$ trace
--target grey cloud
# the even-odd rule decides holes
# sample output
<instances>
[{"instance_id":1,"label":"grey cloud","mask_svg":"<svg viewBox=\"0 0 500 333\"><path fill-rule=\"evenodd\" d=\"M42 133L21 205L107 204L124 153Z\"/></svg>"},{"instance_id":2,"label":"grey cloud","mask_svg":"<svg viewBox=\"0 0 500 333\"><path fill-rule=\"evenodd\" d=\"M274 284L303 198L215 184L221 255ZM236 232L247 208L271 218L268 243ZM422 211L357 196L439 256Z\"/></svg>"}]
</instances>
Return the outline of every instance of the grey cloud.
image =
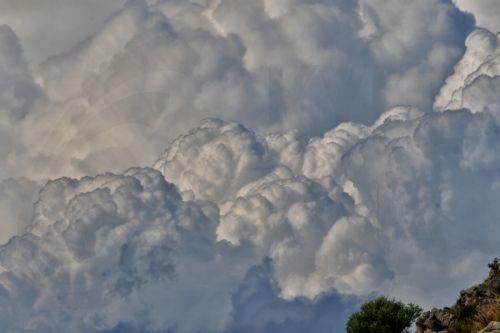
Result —
<instances>
[{"instance_id":1,"label":"grey cloud","mask_svg":"<svg viewBox=\"0 0 500 333\"><path fill-rule=\"evenodd\" d=\"M494 0L452 0L460 10L471 13L475 16L476 24L479 27L485 28L495 33L500 32L500 9L497 2Z\"/></svg>"},{"instance_id":2,"label":"grey cloud","mask_svg":"<svg viewBox=\"0 0 500 333\"><path fill-rule=\"evenodd\" d=\"M439 298L448 298L459 285L466 285L466 281L474 280L471 274L476 258L486 258L498 252L496 213L498 168L499 130L489 113L474 115L464 110L425 115L414 121L383 125L346 155L343 160L347 176L353 183L360 195L360 202L366 206L375 224L393 241L385 258L391 270L396 273L393 285L407 285L410 278L415 289L435 290L427 296L411 294L415 300L422 303L428 302L439 303ZM434 274L441 276L440 281L447 281L446 287L435 280L427 280L428 276ZM385 135L397 130L397 137ZM464 265L460 274L456 272L460 265Z\"/></svg>"},{"instance_id":3,"label":"grey cloud","mask_svg":"<svg viewBox=\"0 0 500 333\"><path fill-rule=\"evenodd\" d=\"M0 329L9 332L50 332L64 330L76 332L132 332L136 331L157 332L229 332L247 323L239 317L251 316L252 309L268 303L275 304L268 324L264 315L262 325L273 327L275 318L291 318L284 322L275 322L283 330L297 320L300 327L342 327L347 314L357 305L357 298L337 295L335 291L312 302L304 298L288 301L281 299L278 290L268 288L273 282L271 262L267 262L262 268L251 268L261 258L254 256L252 248L236 247L215 240L218 215L216 206L208 202L183 201L175 186L166 182L160 173L151 169L136 168L119 175L108 174L80 179L64 178L49 182L41 191L35 207L34 217L26 232L13 238L0 248Z\"/></svg>"},{"instance_id":4,"label":"grey cloud","mask_svg":"<svg viewBox=\"0 0 500 333\"><path fill-rule=\"evenodd\" d=\"M224 333L260 333L283 332L289 333L309 331L314 332L344 332L347 315L359 307L362 299L351 296L341 295L334 292L322 294L313 300L305 298L297 298L290 300L284 300L279 297L280 293L279 288L273 279L272 264L271 260L267 260L261 265L250 268L245 278L232 298L233 309L231 321Z\"/></svg>"},{"instance_id":5,"label":"grey cloud","mask_svg":"<svg viewBox=\"0 0 500 333\"><path fill-rule=\"evenodd\" d=\"M307 139L296 132L269 135L257 134L237 124L211 119L173 143L156 164L170 180L179 183L179 190L159 172L151 169L132 169L121 175L106 174L77 180L65 178L49 182L40 193L32 221L23 235L15 237L0 248L2 329L17 332L32 330L45 333L64 327L79 332L157 331L162 332L233 331L264 332L307 328L320 332L329 327L339 330L359 300L376 292L427 305L451 302L457 290L477 279L484 261L499 250L495 235L499 232L497 222L499 128L490 114L459 111L423 114L411 108L397 108L386 113L370 128L344 123L321 138ZM318 164L312 160L334 165L332 169L303 167ZM196 162L199 158L209 172L203 173ZM253 168L255 158L265 169ZM218 196L222 187L228 189L224 196ZM273 260L253 269L266 258ZM303 163L293 163L292 155ZM217 182L220 176L228 183Z\"/></svg>"},{"instance_id":6,"label":"grey cloud","mask_svg":"<svg viewBox=\"0 0 500 333\"><path fill-rule=\"evenodd\" d=\"M22 122L15 126L17 134L11 139L13 149L4 168L10 176L50 178L66 175L80 176L108 171L120 172L132 165L150 165L165 144L197 124L202 118L215 117L243 123L258 131L280 131L297 128L309 135L320 135L346 120L369 125L385 110L396 105L408 104L428 110L435 93L463 51L463 39L472 26L471 19L447 1L429 0L420 3L321 1L285 1L277 3L257 0L196 2L188 1L128 1L121 9L116 11L86 40L53 56L35 69L34 75L43 95Z\"/></svg>"},{"instance_id":7,"label":"grey cloud","mask_svg":"<svg viewBox=\"0 0 500 333\"><path fill-rule=\"evenodd\" d=\"M3 25L0 28L0 101L1 105L0 110L2 114L6 113L6 115L14 120L18 120L24 117L31 109L33 101L39 92L32 78L24 59L23 51L15 33L9 26Z\"/></svg>"},{"instance_id":8,"label":"grey cloud","mask_svg":"<svg viewBox=\"0 0 500 333\"><path fill-rule=\"evenodd\" d=\"M389 108L398 105L411 105L425 110L431 107L433 98L455 62L459 60L463 52L463 40L472 27L473 19L458 11L449 1L426 0L417 2L407 1L361 0L359 8L364 25L362 36L368 40L378 65L384 65L388 73L382 93L385 99L385 107Z\"/></svg>"},{"instance_id":9,"label":"grey cloud","mask_svg":"<svg viewBox=\"0 0 500 333\"><path fill-rule=\"evenodd\" d=\"M36 84L34 84L32 76L24 59L22 48L14 31L8 26L4 25L0 25L0 158L2 161L0 167L0 179L5 179L11 175L5 167L6 162L10 154L15 154L16 150L19 146L17 136L19 134L17 130L17 125L31 112L36 100L40 97L41 93Z\"/></svg>"},{"instance_id":10,"label":"grey cloud","mask_svg":"<svg viewBox=\"0 0 500 333\"><path fill-rule=\"evenodd\" d=\"M204 212L211 212L208 208L188 202L182 202L174 186L165 182L159 173L149 169L133 169L120 176L110 174L81 180L63 179L51 182L43 189L35 209L35 216L28 232L12 239L0 249L1 320L2 331L17 332L33 331L42 332L69 330L76 332L94 332L110 329L122 322L154 331L174 326L178 332L195 332L201 327L215 329L223 323L227 306L223 297L231 279L215 275L217 270L213 251L214 223ZM193 267L205 276L208 284L194 285ZM213 284L208 283L207 273L213 269ZM219 292L220 304L213 304ZM190 302L190 298L197 299L195 303ZM183 312L191 317L188 321Z\"/></svg>"},{"instance_id":11,"label":"grey cloud","mask_svg":"<svg viewBox=\"0 0 500 333\"><path fill-rule=\"evenodd\" d=\"M41 184L25 179L7 179L0 182L0 214L1 218L0 225L0 243L4 244L13 236L23 233L34 215L34 204L37 199Z\"/></svg>"},{"instance_id":12,"label":"grey cloud","mask_svg":"<svg viewBox=\"0 0 500 333\"><path fill-rule=\"evenodd\" d=\"M342 1L261 0L249 1L126 1L105 3L88 2L81 19L98 10L95 25L75 23L64 35L41 38L53 1L47 1L30 26L13 22L11 17L23 17L28 7L6 1L2 19L10 25L0 27L0 179L12 177L0 183L0 223L4 244L0 248L0 330L8 332L49 332L67 330L78 332L247 332L342 331L346 316L371 294L380 293L429 306L453 302L457 291L477 280L490 257L498 254L499 138L498 35L483 29L473 30L473 17L458 10L451 1ZM69 1L60 7L65 26L81 3ZM479 25L487 21L482 15L486 0L473 12ZM38 192L42 179L52 179Z\"/></svg>"},{"instance_id":13,"label":"grey cloud","mask_svg":"<svg viewBox=\"0 0 500 333\"><path fill-rule=\"evenodd\" d=\"M111 14L121 6L125 0L109 0L105 1L95 0L78 1L72 0L61 1L59 0L27 1L5 0L0 3L0 24L10 25L20 38L29 61L35 66L48 57L67 50L99 30Z\"/></svg>"},{"instance_id":14,"label":"grey cloud","mask_svg":"<svg viewBox=\"0 0 500 333\"><path fill-rule=\"evenodd\" d=\"M217 231L218 239L235 245L252 244L260 256L273 258L275 278L285 299L301 295L312 297L333 288L346 293L364 294L372 290L379 290L411 301L413 297L423 304L439 303L452 298L459 286L471 281L480 267L474 265L497 252L495 211L498 145L497 127L489 113L472 114L468 111L423 114L415 109L399 107L387 112L370 128L344 123L321 138L305 138L295 131L283 134L257 135L240 126L211 121L176 141L164 154L157 164L167 177L178 184L186 197L207 199L212 190L220 191L220 186L231 189L224 198L218 197L221 218ZM224 167L246 156L259 156L261 179L256 179L255 168ZM223 170L242 170L237 179L247 181L239 184L239 191L219 181L218 175L225 174ZM447 276L447 285L438 284L431 276ZM224 162L213 157L225 156L222 151L230 152L231 160ZM245 146L234 138L247 137ZM408 288L408 277L414 279L413 287ZM220 139L206 135L207 128ZM482 199L480 204L476 199L479 192ZM483 228L477 229L474 223L479 223ZM195 162L188 163L189 155ZM212 169L218 172L203 172Z\"/></svg>"}]
</instances>

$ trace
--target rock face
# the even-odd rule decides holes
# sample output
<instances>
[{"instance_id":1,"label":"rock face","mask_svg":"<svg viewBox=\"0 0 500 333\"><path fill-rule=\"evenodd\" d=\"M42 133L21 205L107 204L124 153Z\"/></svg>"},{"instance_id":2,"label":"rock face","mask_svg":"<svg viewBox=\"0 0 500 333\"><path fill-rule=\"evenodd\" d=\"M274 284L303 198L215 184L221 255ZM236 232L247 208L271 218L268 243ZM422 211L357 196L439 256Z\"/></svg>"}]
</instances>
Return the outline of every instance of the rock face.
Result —
<instances>
[{"instance_id":1,"label":"rock face","mask_svg":"<svg viewBox=\"0 0 500 333\"><path fill-rule=\"evenodd\" d=\"M491 322L489 325L482 330L477 333L500 333L500 322Z\"/></svg>"},{"instance_id":2,"label":"rock face","mask_svg":"<svg viewBox=\"0 0 500 333\"><path fill-rule=\"evenodd\" d=\"M462 291L458 300L455 305L450 308L438 309L433 309L424 313L417 321L417 333L432 333L436 332L457 333L472 333L479 332L500 333L500 261L497 257L493 262L489 264L490 269L490 273L483 283Z\"/></svg>"}]
</instances>

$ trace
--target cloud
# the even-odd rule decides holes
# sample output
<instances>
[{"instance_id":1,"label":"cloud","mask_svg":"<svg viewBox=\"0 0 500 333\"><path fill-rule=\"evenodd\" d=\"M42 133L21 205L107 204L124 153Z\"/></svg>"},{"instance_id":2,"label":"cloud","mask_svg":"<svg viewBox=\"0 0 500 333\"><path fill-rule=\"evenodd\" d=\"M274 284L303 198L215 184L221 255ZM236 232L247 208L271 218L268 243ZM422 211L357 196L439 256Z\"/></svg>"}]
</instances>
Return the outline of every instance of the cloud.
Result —
<instances>
[{"instance_id":1,"label":"cloud","mask_svg":"<svg viewBox=\"0 0 500 333\"><path fill-rule=\"evenodd\" d=\"M498 98L498 89L500 77L500 35L483 30L476 30L468 36L466 42L467 50L463 58L455 67L455 71L446 81L435 101L434 105L437 110L468 108L473 112L480 112L487 111L493 115L498 122L500 114L500 106Z\"/></svg>"},{"instance_id":2,"label":"cloud","mask_svg":"<svg viewBox=\"0 0 500 333\"><path fill-rule=\"evenodd\" d=\"M387 112L370 128L352 124L343 124L319 138L307 138L294 131L282 134L258 135L238 125L211 120L178 139L162 156L156 165L172 182L178 184L186 197L206 199L225 188L226 197L213 196L220 206L220 223L217 230L218 239L228 241L234 246L251 244L262 258L273 258L274 275L284 297L306 296L313 297L332 288L345 293L363 294L375 290L427 304L436 304L452 298L461 285L474 280L474 274L457 274L456 265L467 271L481 270L481 266L473 266L474 260L483 260L499 251L493 236L498 232L494 219L496 190L498 144L497 127L489 113L473 114L464 110L424 114L412 108L399 107ZM237 167L242 159L246 162L257 160L261 169ZM408 276L415 278L414 290L408 289ZM429 276L440 276L448 285L437 283ZM231 181L235 170L241 170L236 179L245 181L241 183ZM478 192L481 198L492 198L477 203ZM483 227L476 230L471 219Z\"/></svg>"},{"instance_id":3,"label":"cloud","mask_svg":"<svg viewBox=\"0 0 500 333\"><path fill-rule=\"evenodd\" d=\"M12 237L19 234L22 234L33 217L33 206L38 197L38 191L42 185L27 179L7 179L0 182L0 214L1 218L0 227L1 232L0 237L0 243L4 244Z\"/></svg>"},{"instance_id":4,"label":"cloud","mask_svg":"<svg viewBox=\"0 0 500 333\"><path fill-rule=\"evenodd\" d=\"M410 105L424 109L430 109L433 98L453 64L460 59L463 52L461 43L472 25L471 19L460 12L450 3L445 1L428 0L416 2L412 1L361 0L359 4L360 15L364 25L362 36L368 40L378 65L384 66L389 73L382 91L385 101L386 109L398 105Z\"/></svg>"},{"instance_id":5,"label":"cloud","mask_svg":"<svg viewBox=\"0 0 500 333\"><path fill-rule=\"evenodd\" d=\"M345 329L344 325L345 319L351 312L359 307L360 299L332 293L322 295L312 301L306 298L298 298L291 300L284 300L279 297L280 292L272 277L272 262L266 261L261 265L250 268L245 278L232 298L233 310L230 324L224 332L285 332L289 333L309 331L314 332L341 332Z\"/></svg>"},{"instance_id":6,"label":"cloud","mask_svg":"<svg viewBox=\"0 0 500 333\"><path fill-rule=\"evenodd\" d=\"M265 145L253 132L236 123L226 123L220 120L215 119L205 121L202 126L192 130L189 134L179 137L162 155L155 164L155 168L161 170L167 179L175 183L184 191L191 191L197 198L218 202L222 202L235 196L238 190L244 185L261 177L269 172L273 166L267 153Z\"/></svg>"},{"instance_id":7,"label":"cloud","mask_svg":"<svg viewBox=\"0 0 500 333\"><path fill-rule=\"evenodd\" d=\"M219 274L221 263L217 263L213 240L215 223L211 216L211 208L191 202L183 202L174 186L166 182L160 174L150 169L132 169L121 175L106 174L98 177L79 180L65 179L49 182L41 192L35 208L35 216L26 234L13 238L0 249L0 264L3 272L0 276L2 295L0 303L2 310L0 325L3 331L22 332L26 331L47 332L66 330L77 332L95 332L108 330L120 324L128 324L153 331L175 328L177 332L195 332L202 328L212 331L220 327L227 315L232 275L224 277ZM206 277L202 284L196 282L200 274Z\"/></svg>"},{"instance_id":8,"label":"cloud","mask_svg":"<svg viewBox=\"0 0 500 333\"><path fill-rule=\"evenodd\" d=\"M439 303L438 298L452 297L448 292L474 278L456 273L456 267L466 263L470 266L465 272L472 272L474 257L488 258L498 252L498 245L493 235L499 231L495 218L498 174L496 158L499 146L498 127L489 114L475 114L462 110L424 115L412 121L385 123L368 138L353 148L343 159L347 177L353 184L359 194L359 203L366 207L372 221L390 241L385 253L385 259L390 270L395 273L391 288L406 287L410 278L414 289L434 291L426 295L411 294L414 300L421 303L430 302ZM426 279L433 274L440 275L440 281L446 281L448 286Z\"/></svg>"},{"instance_id":9,"label":"cloud","mask_svg":"<svg viewBox=\"0 0 500 333\"><path fill-rule=\"evenodd\" d=\"M500 26L499 22L500 16L500 9L495 1L496 0L452 0L458 8L463 11L472 13L474 16L476 21L476 25L479 27L485 28L489 30L494 33L500 32Z\"/></svg>"},{"instance_id":10,"label":"cloud","mask_svg":"<svg viewBox=\"0 0 500 333\"><path fill-rule=\"evenodd\" d=\"M2 92L0 96L1 110L2 115L6 113L10 118L19 119L24 117L30 110L32 106L33 100L36 96L38 92L23 57L22 50L16 35L9 26L3 25L0 28L0 88Z\"/></svg>"},{"instance_id":11,"label":"cloud","mask_svg":"<svg viewBox=\"0 0 500 333\"><path fill-rule=\"evenodd\" d=\"M315 327L322 330L329 325L343 326L346 315L360 302L354 297L347 297L334 294L322 296L313 301L301 298L287 301L281 299L278 291L273 287L272 266L268 260L259 268L251 268L256 259L250 250L215 242L217 222L217 206L206 202L183 201L175 186L166 182L160 173L151 169L130 169L122 175L105 174L94 178L87 177L80 180L65 178L49 182L41 191L35 207L34 218L23 235L14 237L0 249L0 310L0 327L3 331L22 332L49 332L66 329L75 332L113 332L117 331L178 332L230 332L248 325L247 319L258 306L271 303L268 314L259 319L260 323L253 322L263 333L276 326L284 329L295 322L302 327Z\"/></svg>"},{"instance_id":12,"label":"cloud","mask_svg":"<svg viewBox=\"0 0 500 333\"><path fill-rule=\"evenodd\" d=\"M15 128L16 124L24 119L32 109L36 100L40 95L39 89L33 82L33 78L24 59L21 46L15 33L9 26L0 25L0 143L0 157L4 162L15 149L18 133ZM9 174L5 167L0 166L0 179L7 178Z\"/></svg>"},{"instance_id":13,"label":"cloud","mask_svg":"<svg viewBox=\"0 0 500 333\"><path fill-rule=\"evenodd\" d=\"M215 332L249 332L342 331L347 316L366 298L379 293L434 307L452 302L458 290L475 282L485 270L485 263L500 250L497 240L500 154L498 36L486 29L473 30L473 16L459 11L450 0L400 1L361 0L357 1L243 0L193 1L116 1L104 4L91 1L84 5L71 1L58 7L65 31L45 37L55 2L47 1L30 23L15 21L33 10L5 0L0 29L0 174L0 243L0 330L10 332ZM472 11L478 25L488 25L483 8L497 7L482 0ZM72 19L81 6L85 7L80 18ZM96 13L94 24L85 23L92 14Z\"/></svg>"},{"instance_id":14,"label":"cloud","mask_svg":"<svg viewBox=\"0 0 500 333\"><path fill-rule=\"evenodd\" d=\"M68 1L46 0L42 2L36 1L25 1L5 0L0 3L0 24L9 25L19 37L30 63L37 65L49 56L66 51L99 30L111 14L123 4L125 0L111 0L107 1L91 0L83 2L72 0ZM37 10L32 10L35 5Z\"/></svg>"},{"instance_id":15,"label":"cloud","mask_svg":"<svg viewBox=\"0 0 500 333\"><path fill-rule=\"evenodd\" d=\"M3 169L10 176L25 176L38 179L99 174L108 171L121 172L132 165L149 166L167 143L198 124L200 119L214 117L242 123L260 132L279 132L297 128L309 135L321 135L342 122L348 121L369 125L384 111L397 105L411 105L429 110L436 92L463 51L463 40L472 27L472 18L458 11L449 1L428 0L417 4L373 1L348 2L342 1L283 1L274 3L259 1L128 1L118 10L117 4L99 5L92 2L86 10L93 12L104 6L96 20L100 22L80 30L89 37L71 47L56 36L64 51L56 53L31 71L41 94L23 120L13 125L12 148ZM71 1L61 10L70 13L78 6ZM70 28L67 40L79 40ZM14 27L20 36L23 31Z\"/></svg>"},{"instance_id":16,"label":"cloud","mask_svg":"<svg viewBox=\"0 0 500 333\"><path fill-rule=\"evenodd\" d=\"M457 290L473 282L487 259L498 252L498 225L494 222L497 215L499 130L489 113L472 113L466 110L424 114L410 108L396 108L383 115L371 128L344 124L320 138L306 139L296 132L269 135L257 134L236 123L210 120L178 139L165 151L157 164L165 175L152 169L133 168L121 175L107 174L79 179L64 178L49 182L41 191L26 233L13 238L0 249L2 297L0 305L3 329L22 332L29 329L44 332L70 327L74 332L152 331L198 332L201 328L215 332L267 332L309 327L321 333L327 325L341 330L347 316L363 298L375 292L429 305L451 302ZM318 164L317 159L334 167L329 169L304 167ZM218 196L222 188L228 188L224 196ZM179 189L164 179L179 183ZM254 164L267 166L256 170Z\"/></svg>"}]
</instances>

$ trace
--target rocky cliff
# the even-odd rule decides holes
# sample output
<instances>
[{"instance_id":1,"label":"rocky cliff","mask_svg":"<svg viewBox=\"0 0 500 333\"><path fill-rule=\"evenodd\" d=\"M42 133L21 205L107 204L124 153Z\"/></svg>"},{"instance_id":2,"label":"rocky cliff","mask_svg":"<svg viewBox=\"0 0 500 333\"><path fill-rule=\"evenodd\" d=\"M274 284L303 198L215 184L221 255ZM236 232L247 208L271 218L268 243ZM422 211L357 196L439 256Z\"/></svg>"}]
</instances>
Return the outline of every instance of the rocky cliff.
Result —
<instances>
[{"instance_id":1,"label":"rocky cliff","mask_svg":"<svg viewBox=\"0 0 500 333\"><path fill-rule=\"evenodd\" d=\"M417 321L417 333L430 333L434 332L451 333L474 333L478 332L485 333L500 333L500 261L497 257L490 265L490 273L484 282L461 292L459 298L454 306L441 309L433 309L424 313Z\"/></svg>"}]
</instances>

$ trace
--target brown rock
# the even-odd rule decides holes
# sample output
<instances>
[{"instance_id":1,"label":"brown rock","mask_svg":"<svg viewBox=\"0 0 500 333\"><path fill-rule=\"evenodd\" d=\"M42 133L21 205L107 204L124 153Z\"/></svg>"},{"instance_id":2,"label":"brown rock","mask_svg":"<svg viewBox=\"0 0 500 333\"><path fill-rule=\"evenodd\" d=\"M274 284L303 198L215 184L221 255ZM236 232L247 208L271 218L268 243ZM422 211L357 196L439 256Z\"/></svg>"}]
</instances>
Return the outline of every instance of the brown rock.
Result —
<instances>
[{"instance_id":1,"label":"brown rock","mask_svg":"<svg viewBox=\"0 0 500 333\"><path fill-rule=\"evenodd\" d=\"M489 325L477 333L500 333L500 322L490 322Z\"/></svg>"},{"instance_id":2,"label":"brown rock","mask_svg":"<svg viewBox=\"0 0 500 333\"><path fill-rule=\"evenodd\" d=\"M426 333L445 332L449 333L458 332L475 332L478 328L472 331L471 327L482 327L485 321L492 321L487 327L480 331L482 333L487 332L500 333L499 329L496 325L500 319L500 261L497 257L493 262L489 264L490 271L488 276L483 283L472 287L462 291L458 300L454 306L450 308L438 309L433 309L424 313L416 322L417 328L417 333ZM494 328L491 330L490 325Z\"/></svg>"}]
</instances>

